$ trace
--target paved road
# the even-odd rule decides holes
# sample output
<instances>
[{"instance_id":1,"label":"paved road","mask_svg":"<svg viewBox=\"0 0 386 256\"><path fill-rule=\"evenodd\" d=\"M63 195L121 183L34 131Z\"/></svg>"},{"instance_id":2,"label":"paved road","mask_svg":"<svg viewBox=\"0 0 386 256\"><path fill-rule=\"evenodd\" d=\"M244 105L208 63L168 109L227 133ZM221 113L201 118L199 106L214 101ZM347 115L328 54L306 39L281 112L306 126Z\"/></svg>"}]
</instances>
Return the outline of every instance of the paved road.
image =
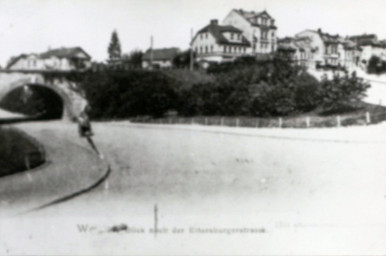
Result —
<instances>
[{"instance_id":1,"label":"paved road","mask_svg":"<svg viewBox=\"0 0 386 256\"><path fill-rule=\"evenodd\" d=\"M18 222L18 234L14 234L15 243L8 239L3 242L7 251L15 253L56 254L74 253L81 254L187 254L289 254L385 254L386 220L386 158L386 129L385 125L334 129L242 129L209 127L136 125L123 123L100 123L94 125L96 143L104 152L112 167L112 173L105 185L85 195L60 205L31 214L27 219ZM65 138L79 144L72 124L51 122L46 124L29 124L22 127L35 134L55 134L56 138ZM246 227L261 230L254 234L196 234L189 231L192 227L241 228ZM133 230L153 228L169 228L168 234L137 234ZM124 222L131 230L119 234L107 232L108 228ZM1 222L0 237L15 224ZM174 226L185 230L180 235L170 234ZM90 232L79 232L79 224L91 227ZM77 156L72 154L67 161ZM46 244L38 248L36 244Z\"/></svg>"}]
</instances>

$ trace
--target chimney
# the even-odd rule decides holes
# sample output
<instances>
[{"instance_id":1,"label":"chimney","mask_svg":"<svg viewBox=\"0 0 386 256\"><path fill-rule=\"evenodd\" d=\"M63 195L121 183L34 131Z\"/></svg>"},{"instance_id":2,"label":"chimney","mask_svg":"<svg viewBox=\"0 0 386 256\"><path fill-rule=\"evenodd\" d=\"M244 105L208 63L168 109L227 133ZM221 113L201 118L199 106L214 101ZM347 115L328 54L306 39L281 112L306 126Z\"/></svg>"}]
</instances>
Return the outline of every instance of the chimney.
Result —
<instances>
[{"instance_id":1,"label":"chimney","mask_svg":"<svg viewBox=\"0 0 386 256\"><path fill-rule=\"evenodd\" d=\"M210 25L218 25L218 20L217 19L214 19L210 20Z\"/></svg>"}]
</instances>

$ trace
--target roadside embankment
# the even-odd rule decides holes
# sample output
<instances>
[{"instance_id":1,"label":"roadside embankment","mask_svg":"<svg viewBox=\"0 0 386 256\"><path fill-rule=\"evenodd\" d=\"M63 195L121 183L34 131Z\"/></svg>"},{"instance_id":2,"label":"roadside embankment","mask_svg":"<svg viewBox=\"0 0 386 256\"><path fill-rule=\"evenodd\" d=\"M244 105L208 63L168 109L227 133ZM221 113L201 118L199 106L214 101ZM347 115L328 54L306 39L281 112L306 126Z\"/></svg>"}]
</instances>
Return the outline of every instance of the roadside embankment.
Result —
<instances>
[{"instance_id":1,"label":"roadside embankment","mask_svg":"<svg viewBox=\"0 0 386 256\"><path fill-rule=\"evenodd\" d=\"M4 128L0 127L0 177L24 171L35 168L45 162L45 155L43 147L32 138L26 135L15 129L8 128Z\"/></svg>"}]
</instances>

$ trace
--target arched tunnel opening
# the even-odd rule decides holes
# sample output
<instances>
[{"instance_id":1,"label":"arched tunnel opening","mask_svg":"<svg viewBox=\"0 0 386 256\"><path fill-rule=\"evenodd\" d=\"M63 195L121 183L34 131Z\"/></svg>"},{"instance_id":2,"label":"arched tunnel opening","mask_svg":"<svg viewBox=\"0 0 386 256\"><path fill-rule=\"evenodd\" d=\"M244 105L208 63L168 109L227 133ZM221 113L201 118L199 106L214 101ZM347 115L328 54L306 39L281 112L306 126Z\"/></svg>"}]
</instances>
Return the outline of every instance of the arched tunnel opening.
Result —
<instances>
[{"instance_id":1,"label":"arched tunnel opening","mask_svg":"<svg viewBox=\"0 0 386 256\"><path fill-rule=\"evenodd\" d=\"M27 85L16 88L12 90L4 96L0 102L0 108L13 112L21 113L30 117L44 120L61 119L63 115L64 107L64 102L61 96L57 92L52 89L45 86L39 85Z\"/></svg>"}]
</instances>

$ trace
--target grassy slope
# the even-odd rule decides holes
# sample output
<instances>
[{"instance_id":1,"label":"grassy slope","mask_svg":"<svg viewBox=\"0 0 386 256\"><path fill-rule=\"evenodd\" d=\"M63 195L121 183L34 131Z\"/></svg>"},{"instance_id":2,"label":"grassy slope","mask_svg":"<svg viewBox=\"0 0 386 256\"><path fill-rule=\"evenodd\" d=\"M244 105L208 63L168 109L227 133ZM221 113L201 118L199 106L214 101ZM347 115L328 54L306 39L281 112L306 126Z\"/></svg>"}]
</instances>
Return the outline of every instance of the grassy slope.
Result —
<instances>
[{"instance_id":1,"label":"grassy slope","mask_svg":"<svg viewBox=\"0 0 386 256\"><path fill-rule=\"evenodd\" d=\"M26 170L26 165L29 165L30 168L33 168L43 163L44 159L42 154L39 150L33 143L13 130L9 129L0 128L0 177L3 176ZM28 156L29 161L25 160Z\"/></svg>"}]
</instances>

